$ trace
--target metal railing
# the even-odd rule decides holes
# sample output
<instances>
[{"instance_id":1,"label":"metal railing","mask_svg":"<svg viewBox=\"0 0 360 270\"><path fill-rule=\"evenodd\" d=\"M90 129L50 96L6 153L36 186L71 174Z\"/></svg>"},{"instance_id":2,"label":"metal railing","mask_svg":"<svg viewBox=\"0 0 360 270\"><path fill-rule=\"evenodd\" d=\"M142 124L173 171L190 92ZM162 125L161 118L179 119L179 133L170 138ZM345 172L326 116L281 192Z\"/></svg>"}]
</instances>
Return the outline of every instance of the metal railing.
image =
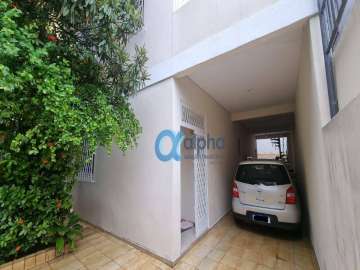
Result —
<instances>
[{"instance_id":1,"label":"metal railing","mask_svg":"<svg viewBox=\"0 0 360 270\"><path fill-rule=\"evenodd\" d=\"M330 108L331 117L335 116L339 109L338 106L338 102L336 86L333 64L333 50L340 33L340 25L342 21L344 13L348 0L318 0L319 7L319 11L322 34L325 61L326 73L328 89Z\"/></svg>"},{"instance_id":2,"label":"metal railing","mask_svg":"<svg viewBox=\"0 0 360 270\"><path fill-rule=\"evenodd\" d=\"M343 17L346 5L349 0L319 0L319 8L322 27L323 33L323 37L325 53L329 53L331 49L333 49L339 34L339 26Z\"/></svg>"},{"instance_id":3,"label":"metal railing","mask_svg":"<svg viewBox=\"0 0 360 270\"><path fill-rule=\"evenodd\" d=\"M82 159L83 167L78 174L78 180L81 182L95 183L95 171L94 173L95 167L95 154L90 152L89 150L88 143L85 141L83 144L82 155Z\"/></svg>"},{"instance_id":4,"label":"metal railing","mask_svg":"<svg viewBox=\"0 0 360 270\"><path fill-rule=\"evenodd\" d=\"M134 0L135 2L135 4L140 12L142 21L144 24L144 1L146 0Z\"/></svg>"}]
</instances>

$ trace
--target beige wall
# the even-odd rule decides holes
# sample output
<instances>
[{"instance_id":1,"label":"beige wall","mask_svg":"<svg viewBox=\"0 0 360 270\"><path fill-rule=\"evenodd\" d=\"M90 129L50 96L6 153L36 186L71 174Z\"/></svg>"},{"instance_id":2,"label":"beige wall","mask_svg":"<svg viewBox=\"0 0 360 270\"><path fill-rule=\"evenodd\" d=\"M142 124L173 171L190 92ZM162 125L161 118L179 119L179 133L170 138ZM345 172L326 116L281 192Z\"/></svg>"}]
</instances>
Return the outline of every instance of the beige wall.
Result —
<instances>
[{"instance_id":1,"label":"beige wall","mask_svg":"<svg viewBox=\"0 0 360 270\"><path fill-rule=\"evenodd\" d=\"M222 0L190 0L189 2L173 14L173 34L174 44L173 53L176 54L215 33L219 32L234 23L240 20L250 16L260 10L274 3L279 0L254 0L250 1L246 0L227 0L226 3Z\"/></svg>"},{"instance_id":2,"label":"beige wall","mask_svg":"<svg viewBox=\"0 0 360 270\"><path fill-rule=\"evenodd\" d=\"M254 147L253 142L253 137L249 130L243 126L240 122L235 122L234 124L236 129L235 130L236 134L239 159L238 162L243 161L247 159L247 157L253 156L254 153L253 148Z\"/></svg>"},{"instance_id":3,"label":"beige wall","mask_svg":"<svg viewBox=\"0 0 360 270\"><path fill-rule=\"evenodd\" d=\"M359 71L360 55L359 51L360 47L360 1L355 0L351 11L347 20L344 28L339 38L339 41L335 48L334 64L335 68L335 73L338 91L339 110L343 109L350 102L360 94L360 80Z\"/></svg>"},{"instance_id":4,"label":"beige wall","mask_svg":"<svg viewBox=\"0 0 360 270\"><path fill-rule=\"evenodd\" d=\"M185 103L196 112L204 116L206 120L206 134L216 137L225 137L225 150L208 150L209 155L219 155L218 159L207 161L208 168L209 225L212 226L231 209L231 183L234 167L237 162L234 127L229 113L219 105L201 89L188 79L175 80L169 79L146 89L134 97L133 104L136 115L140 121L143 131L138 141L138 146L124 155L114 145L112 155L108 156L102 149L98 150L96 157L95 173L96 183L79 183L74 193L75 209L82 218L121 238L125 239L169 261L174 261L181 256L181 239L180 226L182 202L181 193L181 162L173 161L163 162L157 159L154 149L154 143L157 136L164 128L180 132L181 120L181 103Z\"/></svg>"},{"instance_id":5,"label":"beige wall","mask_svg":"<svg viewBox=\"0 0 360 270\"><path fill-rule=\"evenodd\" d=\"M149 60L147 65L151 66L155 65L171 57L173 53L173 44L172 35L173 30L172 26L173 17L172 10L173 8L172 1L168 0L167 1L161 0L144 0L144 25L141 31L132 38L130 40L128 48L133 49L135 44L138 45L145 46Z\"/></svg>"},{"instance_id":6,"label":"beige wall","mask_svg":"<svg viewBox=\"0 0 360 270\"><path fill-rule=\"evenodd\" d=\"M327 269L358 269L360 264L360 214L359 207L360 197L359 193L360 187L359 181L360 177L360 169L359 165L360 159L360 143L359 145L360 131L359 119L360 111L360 81L359 70L360 56L359 52L360 44L360 1L356 0L348 2L355 4L348 11L343 31L336 46L335 51L334 63L338 97L339 103L339 113L323 129L323 133L325 140L325 149L327 160L327 167L329 174L329 188L331 196L328 207L330 208L332 217L330 225L330 229L335 241L332 244L334 250L333 257L334 263Z\"/></svg>"},{"instance_id":7,"label":"beige wall","mask_svg":"<svg viewBox=\"0 0 360 270\"><path fill-rule=\"evenodd\" d=\"M360 97L356 91L352 92L348 89L359 89L360 83L354 76L357 71L358 60L356 55L351 59L347 52L353 44L345 44L358 41L360 37L359 33L355 34L349 41L345 35L341 45L346 50L336 55L338 93L340 98L340 111L332 120L328 119L328 113L325 81L323 53L321 46L318 18L316 17L310 20L309 26L306 30L296 98L296 129L298 170L302 191L306 212L307 222L309 226L311 238L320 268L329 270L348 269L358 269L360 262L359 250L360 246L359 228L360 230L359 193L360 188L359 181L360 173L358 164L360 160L359 144L360 128L358 117L360 113ZM349 20L348 29L354 29L354 21ZM344 71L339 70L340 65Z\"/></svg>"},{"instance_id":8,"label":"beige wall","mask_svg":"<svg viewBox=\"0 0 360 270\"><path fill-rule=\"evenodd\" d=\"M154 143L157 136L163 129L174 129L174 106L173 99L175 94L173 80L168 80L140 92L134 99L133 106L137 117L140 121L143 130L138 142L138 147L124 154L114 146L110 157L101 149L97 152L95 164L95 173L96 183L79 183L75 193L75 200L76 210L82 218L112 233L152 252L170 261L174 260L179 256L178 251L180 228L180 219L175 219L178 209L179 198L175 196L179 188L173 178L175 168L178 162L173 161L163 162L157 159L154 149Z\"/></svg>"},{"instance_id":9,"label":"beige wall","mask_svg":"<svg viewBox=\"0 0 360 270\"><path fill-rule=\"evenodd\" d=\"M181 170L180 174L181 188L181 219L184 219L195 222L195 192L194 169L194 163L192 159L188 158L181 159ZM184 157L191 156L195 153L193 149L187 149L182 143L181 148L181 156ZM191 138L194 134L192 130L185 128L181 128L181 130L185 135L186 138Z\"/></svg>"},{"instance_id":10,"label":"beige wall","mask_svg":"<svg viewBox=\"0 0 360 270\"><path fill-rule=\"evenodd\" d=\"M332 245L336 252L335 263L330 269L358 269L360 264L360 169L359 165L360 159L360 147L359 143L360 131L360 123L359 119L360 111L360 97L359 95L341 111L336 116L324 129L325 142L329 174L329 186L331 197L328 207L331 209L331 233L335 236L335 241Z\"/></svg>"},{"instance_id":11,"label":"beige wall","mask_svg":"<svg viewBox=\"0 0 360 270\"><path fill-rule=\"evenodd\" d=\"M279 0L227 0L225 4L223 0L191 0L181 8L174 12L173 9L173 0L145 0L145 5L144 28L136 35L131 40L128 47L133 48L134 44L145 45L149 58L148 63L150 67L166 60L198 42L228 27L233 23L249 16Z\"/></svg>"},{"instance_id":12,"label":"beige wall","mask_svg":"<svg viewBox=\"0 0 360 270\"><path fill-rule=\"evenodd\" d=\"M208 159L207 163L209 210L209 219L210 227L212 226L231 209L231 195L230 197L232 179L234 168L238 158L236 146L235 129L231 119L230 113L217 103L205 92L189 79L187 77L182 79L176 80L176 91L178 98L178 107L181 107L181 102L189 106L195 112L205 117L206 121L205 134L209 134L213 137L224 137L225 143L225 149L221 150L210 150L206 153L211 156L218 155L218 159ZM179 125L181 124L179 120Z\"/></svg>"},{"instance_id":13,"label":"beige wall","mask_svg":"<svg viewBox=\"0 0 360 270\"><path fill-rule=\"evenodd\" d=\"M319 104L323 103L320 93L325 90L317 83L319 76L324 77L324 73L319 71L318 63L324 63L319 61L318 56L322 55L321 44L320 42L314 44L314 41L319 40L320 34L318 19L316 16L310 22L305 32L298 83L298 87L296 95L296 123L297 167L298 179L301 189L305 221L309 227L310 235L318 261L320 265L321 269L342 269L335 267L336 257L334 234L331 227L333 220L332 210L330 206L330 198L331 200L329 175L327 170L327 166L322 128L321 112Z\"/></svg>"}]
</instances>

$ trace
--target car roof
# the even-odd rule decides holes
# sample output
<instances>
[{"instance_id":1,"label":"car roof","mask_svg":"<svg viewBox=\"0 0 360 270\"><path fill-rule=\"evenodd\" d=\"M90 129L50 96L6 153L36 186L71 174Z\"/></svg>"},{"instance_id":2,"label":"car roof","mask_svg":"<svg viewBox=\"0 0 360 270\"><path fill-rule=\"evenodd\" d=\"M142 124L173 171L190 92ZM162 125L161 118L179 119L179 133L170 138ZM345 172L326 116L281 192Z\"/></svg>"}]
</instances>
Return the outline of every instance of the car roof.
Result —
<instances>
[{"instance_id":1,"label":"car roof","mask_svg":"<svg viewBox=\"0 0 360 270\"><path fill-rule=\"evenodd\" d=\"M272 160L264 160L258 159L256 160L250 160L239 162L238 165L256 164L264 164L279 165L283 165L284 167L284 163L282 161Z\"/></svg>"}]
</instances>

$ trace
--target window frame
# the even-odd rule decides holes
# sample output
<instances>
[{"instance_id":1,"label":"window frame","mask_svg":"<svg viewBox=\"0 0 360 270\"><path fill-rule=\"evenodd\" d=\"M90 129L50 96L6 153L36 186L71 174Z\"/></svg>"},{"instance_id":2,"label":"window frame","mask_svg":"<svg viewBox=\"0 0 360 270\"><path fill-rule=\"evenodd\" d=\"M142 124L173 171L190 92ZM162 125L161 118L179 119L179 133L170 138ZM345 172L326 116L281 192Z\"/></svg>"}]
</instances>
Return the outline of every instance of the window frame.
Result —
<instances>
[{"instance_id":1,"label":"window frame","mask_svg":"<svg viewBox=\"0 0 360 270\"><path fill-rule=\"evenodd\" d=\"M344 15L349 2L349 0L318 0L319 13L322 36L325 66L328 91L329 98L330 114L332 118L338 113L339 109L338 99L337 94L336 79L335 77L333 60L334 50L337 43L341 34L343 27Z\"/></svg>"}]
</instances>

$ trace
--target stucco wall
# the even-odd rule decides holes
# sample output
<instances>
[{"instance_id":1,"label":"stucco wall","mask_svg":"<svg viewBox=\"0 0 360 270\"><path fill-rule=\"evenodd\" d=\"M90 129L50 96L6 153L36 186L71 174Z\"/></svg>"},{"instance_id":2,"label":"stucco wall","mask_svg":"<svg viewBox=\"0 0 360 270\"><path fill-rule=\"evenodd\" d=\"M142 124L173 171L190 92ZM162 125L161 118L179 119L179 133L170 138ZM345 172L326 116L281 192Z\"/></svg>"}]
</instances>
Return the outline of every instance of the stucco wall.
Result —
<instances>
[{"instance_id":1,"label":"stucco wall","mask_svg":"<svg viewBox=\"0 0 360 270\"><path fill-rule=\"evenodd\" d=\"M335 250L336 256L336 264L327 269L358 269L360 264L360 168L359 164L360 158L360 147L359 143L360 129L360 123L359 119L360 111L360 95L351 102L340 112L336 116L324 129L325 142L329 174L329 186L331 197L329 204L331 211L331 231L334 236L336 241L332 245Z\"/></svg>"},{"instance_id":2,"label":"stucco wall","mask_svg":"<svg viewBox=\"0 0 360 270\"><path fill-rule=\"evenodd\" d=\"M177 105L180 111L181 102L189 106L195 112L205 117L206 121L206 133L213 137L223 137L225 141L225 148L222 150L214 150L210 148L207 153L209 156L218 155L217 159L207 159L208 173L209 222L211 227L223 216L231 209L231 184L234 168L238 158L237 146L235 135L235 128L232 122L230 113L217 103L205 92L187 77L176 81L176 92L178 104ZM179 126L181 124L179 116Z\"/></svg>"},{"instance_id":3,"label":"stucco wall","mask_svg":"<svg viewBox=\"0 0 360 270\"><path fill-rule=\"evenodd\" d=\"M354 4L351 8L348 17L345 16L346 21L345 22L344 28L339 38L339 41L335 49L334 61L335 73L338 91L339 110L343 109L350 102L360 94L360 80L359 71L360 55L359 51L360 45L360 1L355 0L348 3L354 2Z\"/></svg>"},{"instance_id":4,"label":"stucco wall","mask_svg":"<svg viewBox=\"0 0 360 270\"><path fill-rule=\"evenodd\" d=\"M181 184L181 219L184 219L195 222L195 211L194 207L195 197L194 172L194 163L192 159L182 159L181 162L181 170L180 174ZM193 155L194 151L191 149L187 149L182 143L181 148L181 155L184 157ZM189 129L181 128L181 130L187 138L191 138L193 136L193 132Z\"/></svg>"},{"instance_id":5,"label":"stucco wall","mask_svg":"<svg viewBox=\"0 0 360 270\"><path fill-rule=\"evenodd\" d=\"M330 203L332 196L330 189L331 182L329 178L322 127L323 125L321 108L321 104L328 104L328 101L323 93L327 88L321 82L325 76L321 64L324 60L318 57L323 56L322 49L318 17L311 19L309 24L305 32L298 81L298 88L296 94L295 130L296 134L297 172L297 177L301 190L305 222L306 226L309 230L310 235L317 259L321 269L346 269L344 268L336 268L336 257L334 232L332 226L334 216Z\"/></svg>"},{"instance_id":6,"label":"stucco wall","mask_svg":"<svg viewBox=\"0 0 360 270\"><path fill-rule=\"evenodd\" d=\"M227 0L225 3L224 0L190 0L189 2L173 14L173 32L174 44L173 53L176 54L215 33L219 32L234 23L245 18L250 16L260 10L274 3L279 0L254 0L250 1L246 0Z\"/></svg>"},{"instance_id":7,"label":"stucco wall","mask_svg":"<svg viewBox=\"0 0 360 270\"><path fill-rule=\"evenodd\" d=\"M249 157L253 155L253 139L249 130L240 123L242 122L234 122L235 127L235 131L237 142L237 147L239 158L238 162L246 160Z\"/></svg>"},{"instance_id":8,"label":"stucco wall","mask_svg":"<svg viewBox=\"0 0 360 270\"><path fill-rule=\"evenodd\" d=\"M112 155L108 156L104 150L99 149L96 156L95 169L96 183L79 183L74 193L75 203L75 210L80 213L82 218L114 234L148 250L170 261L175 261L181 254L181 237L180 230L181 208L181 163L176 161L163 162L157 159L154 150L154 143L157 136L164 129L180 130L181 122L181 102L185 103L198 113L204 116L206 120L206 133L214 137L224 137L225 143L225 150L208 150L209 155L219 155L218 159L208 161L209 222L210 228L231 209L231 183L234 167L237 161L237 155L235 131L230 114L190 80L185 78L178 80L171 79L160 83L141 91L132 101L135 112L142 125L143 131L138 141L138 146L124 155L114 145Z\"/></svg>"},{"instance_id":9,"label":"stucco wall","mask_svg":"<svg viewBox=\"0 0 360 270\"><path fill-rule=\"evenodd\" d=\"M174 104L174 87L173 80L168 80L140 92L133 100L133 104L136 115L140 121L143 130L136 148L124 154L114 146L111 157L101 149L97 152L95 166L96 183L79 183L75 193L75 199L76 211L80 213L82 218L94 224L115 235L128 240L170 261L176 259L178 255L179 235L180 229L179 220L175 221L174 217L178 207L179 198L174 195L179 188L173 180L174 162L160 162L157 158L154 151L154 142L161 130L174 128L173 114Z\"/></svg>"},{"instance_id":10,"label":"stucco wall","mask_svg":"<svg viewBox=\"0 0 360 270\"><path fill-rule=\"evenodd\" d=\"M359 165L360 157L360 146L359 142L360 132L360 124L359 120L360 110L360 81L359 70L360 56L359 52L360 44L360 1L349 1L350 8L345 18L344 28L335 49L334 63L338 97L339 103L339 112L323 129L323 134L325 141L325 151L327 159L327 168L329 175L328 186L331 198L328 206L331 210L330 234L333 235L334 240L331 244L333 251L331 259L334 263L326 269L358 269L360 264L360 207L359 209L360 197L360 169Z\"/></svg>"},{"instance_id":11,"label":"stucco wall","mask_svg":"<svg viewBox=\"0 0 360 270\"><path fill-rule=\"evenodd\" d=\"M356 75L358 62L357 53L353 52L352 59L346 51L339 51L336 57L338 94L340 98L340 111L332 120L328 119L328 109L326 105L328 101L324 79L324 71L318 18L314 17L310 22L306 31L296 97L296 127L298 172L301 183L303 198L307 211L307 220L314 249L321 269L332 270L345 269L354 270L358 269L360 262L359 250L360 246L360 237L359 233L360 225L359 194L360 186L359 182L360 172L359 166L360 154L359 147L360 125L358 119L360 112L360 96L357 92L360 84ZM356 43L360 35L354 32L350 42ZM340 41L349 51L353 44L346 44L346 35L344 40ZM354 20L348 20L348 29L355 29ZM340 65L343 70L339 70Z\"/></svg>"},{"instance_id":12,"label":"stucco wall","mask_svg":"<svg viewBox=\"0 0 360 270\"><path fill-rule=\"evenodd\" d=\"M173 53L173 42L172 38L173 34L173 11L172 13L173 5L173 0L144 0L144 28L132 37L128 47L133 49L135 44L140 45L145 45L149 59L148 65L151 66L159 63L171 57Z\"/></svg>"},{"instance_id":13,"label":"stucco wall","mask_svg":"<svg viewBox=\"0 0 360 270\"><path fill-rule=\"evenodd\" d=\"M174 0L145 0L144 28L131 39L128 47L133 48L134 44L145 45L149 58L149 66L155 65L168 59L200 41L228 27L233 23L247 17L280 0L228 0L225 4L223 0L191 0L181 8L174 12L173 7Z\"/></svg>"}]
</instances>

